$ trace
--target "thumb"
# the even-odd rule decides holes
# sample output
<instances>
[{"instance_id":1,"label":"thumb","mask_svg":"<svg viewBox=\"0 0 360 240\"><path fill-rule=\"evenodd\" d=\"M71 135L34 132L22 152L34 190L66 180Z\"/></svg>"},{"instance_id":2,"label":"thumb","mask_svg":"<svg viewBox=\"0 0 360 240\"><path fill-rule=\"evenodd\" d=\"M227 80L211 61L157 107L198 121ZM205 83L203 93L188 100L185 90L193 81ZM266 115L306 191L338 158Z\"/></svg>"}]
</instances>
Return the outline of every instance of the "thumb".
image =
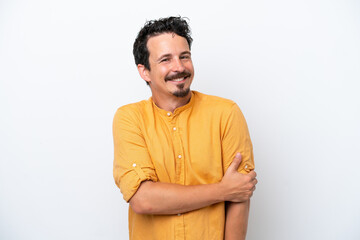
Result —
<instances>
[{"instance_id":1,"label":"thumb","mask_svg":"<svg viewBox=\"0 0 360 240\"><path fill-rule=\"evenodd\" d=\"M237 153L230 166L229 165L229 169L233 171L237 171L241 162L241 154L239 153Z\"/></svg>"}]
</instances>

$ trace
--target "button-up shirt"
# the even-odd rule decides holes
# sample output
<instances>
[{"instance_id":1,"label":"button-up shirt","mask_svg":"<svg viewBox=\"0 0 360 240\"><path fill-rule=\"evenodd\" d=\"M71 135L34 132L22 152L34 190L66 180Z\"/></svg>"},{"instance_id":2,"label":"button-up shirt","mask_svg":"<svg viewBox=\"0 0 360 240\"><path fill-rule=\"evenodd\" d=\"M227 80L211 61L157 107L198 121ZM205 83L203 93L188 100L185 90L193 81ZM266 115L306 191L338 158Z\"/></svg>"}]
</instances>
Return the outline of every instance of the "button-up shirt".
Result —
<instances>
[{"instance_id":1,"label":"button-up shirt","mask_svg":"<svg viewBox=\"0 0 360 240\"><path fill-rule=\"evenodd\" d=\"M135 193L142 182L147 180L186 185L210 184L220 182L226 170L231 163L237 152L241 152L242 160L238 172L246 173L254 169L253 153L252 146L246 122L238 106L233 101L192 91L189 103L176 109L173 113L159 108L151 99L123 106L116 111L113 124L114 146L114 166L113 171L115 182L120 189L124 199L128 202ZM186 213L170 215L154 215L136 214L129 206L129 228L131 240L148 240L197 239L218 240L223 239L225 222L225 206L223 202Z\"/></svg>"}]
</instances>

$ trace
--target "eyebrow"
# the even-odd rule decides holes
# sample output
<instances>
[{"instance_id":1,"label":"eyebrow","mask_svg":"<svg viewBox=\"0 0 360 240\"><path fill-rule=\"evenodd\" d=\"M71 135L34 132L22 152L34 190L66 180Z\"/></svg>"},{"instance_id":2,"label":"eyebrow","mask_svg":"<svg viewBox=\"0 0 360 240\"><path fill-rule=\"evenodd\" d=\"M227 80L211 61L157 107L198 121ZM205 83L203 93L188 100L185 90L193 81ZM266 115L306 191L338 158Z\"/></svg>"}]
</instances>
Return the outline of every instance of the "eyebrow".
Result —
<instances>
[{"instance_id":1,"label":"eyebrow","mask_svg":"<svg viewBox=\"0 0 360 240\"><path fill-rule=\"evenodd\" d=\"M170 57L173 55L171 54L166 54L162 55L156 60L159 61L164 58L166 57ZM185 51L183 52L179 55L184 55L188 54L191 55L191 52L189 51Z\"/></svg>"},{"instance_id":2,"label":"eyebrow","mask_svg":"<svg viewBox=\"0 0 360 240\"><path fill-rule=\"evenodd\" d=\"M181 55L187 54L191 55L191 52L189 51L185 51L180 54Z\"/></svg>"},{"instance_id":3,"label":"eyebrow","mask_svg":"<svg viewBox=\"0 0 360 240\"><path fill-rule=\"evenodd\" d=\"M169 57L173 55L171 54L166 54L162 55L156 60L159 61L164 58L167 57Z\"/></svg>"}]
</instances>

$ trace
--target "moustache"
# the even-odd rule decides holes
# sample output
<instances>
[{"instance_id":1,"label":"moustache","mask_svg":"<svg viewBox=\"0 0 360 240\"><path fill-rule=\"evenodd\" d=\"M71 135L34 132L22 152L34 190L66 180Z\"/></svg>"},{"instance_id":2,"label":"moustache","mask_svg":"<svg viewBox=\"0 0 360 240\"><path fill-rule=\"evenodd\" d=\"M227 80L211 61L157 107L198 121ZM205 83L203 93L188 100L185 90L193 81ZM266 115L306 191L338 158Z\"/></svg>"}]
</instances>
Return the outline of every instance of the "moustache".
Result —
<instances>
[{"instance_id":1,"label":"moustache","mask_svg":"<svg viewBox=\"0 0 360 240\"><path fill-rule=\"evenodd\" d=\"M184 72L176 73L176 74L165 77L165 81L170 81L176 79L181 78L185 77L183 78L190 77L191 75L191 73L187 71L182 71Z\"/></svg>"}]
</instances>

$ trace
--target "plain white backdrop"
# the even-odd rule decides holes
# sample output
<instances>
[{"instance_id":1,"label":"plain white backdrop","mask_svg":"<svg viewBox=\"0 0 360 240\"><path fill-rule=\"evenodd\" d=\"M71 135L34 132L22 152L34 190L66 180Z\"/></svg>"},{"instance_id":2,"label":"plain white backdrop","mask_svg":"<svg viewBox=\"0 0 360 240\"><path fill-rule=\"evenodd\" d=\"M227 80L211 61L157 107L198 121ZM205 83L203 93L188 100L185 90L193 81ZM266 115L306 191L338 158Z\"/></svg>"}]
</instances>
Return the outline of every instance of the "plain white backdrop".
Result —
<instances>
[{"instance_id":1,"label":"plain white backdrop","mask_svg":"<svg viewBox=\"0 0 360 240\"><path fill-rule=\"evenodd\" d=\"M237 102L246 117L252 138L259 183L252 200L247 240L356 240L360 239L360 159L358 151L360 147L360 2L355 0L253 1L143 1L125 2L112 0L96 1L74 0L53 1L43 0L0 0L0 240L57 240L70 239L103 240L128 239L127 206L115 185L112 176L113 147L112 138L112 118L118 106L149 98L151 92L137 73L132 54L132 45L137 33L146 20L173 15L189 17L194 39L192 51L195 69L194 90L229 98Z\"/></svg>"}]
</instances>

